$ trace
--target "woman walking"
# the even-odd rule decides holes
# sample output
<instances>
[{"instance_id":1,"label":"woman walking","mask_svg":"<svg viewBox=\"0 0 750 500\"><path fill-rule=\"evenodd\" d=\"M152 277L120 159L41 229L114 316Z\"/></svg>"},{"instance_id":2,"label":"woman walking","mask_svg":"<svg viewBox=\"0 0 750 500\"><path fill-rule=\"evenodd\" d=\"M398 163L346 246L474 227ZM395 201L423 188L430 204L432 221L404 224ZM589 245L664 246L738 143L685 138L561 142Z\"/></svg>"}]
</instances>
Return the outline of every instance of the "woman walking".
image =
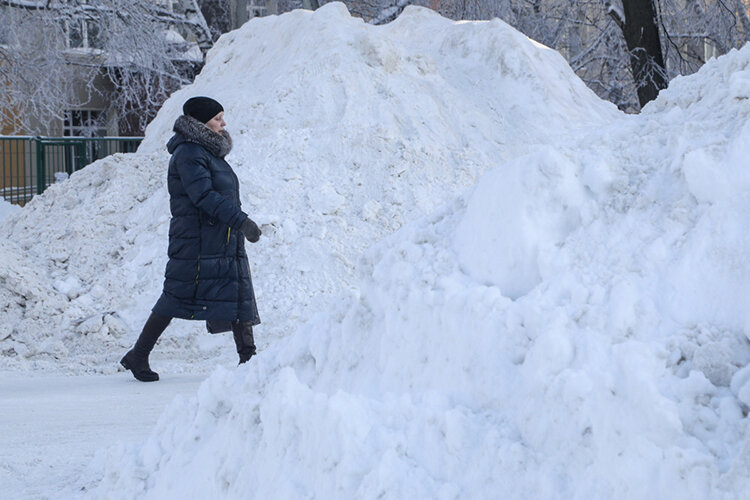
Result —
<instances>
[{"instance_id":1,"label":"woman walking","mask_svg":"<svg viewBox=\"0 0 750 500\"><path fill-rule=\"evenodd\" d=\"M260 323L244 243L245 238L255 244L261 235L260 229L241 209L238 178L224 158L232 149L232 140L225 128L223 106L210 97L193 97L185 102L182 115L176 121L173 128L175 133L166 146L171 156L167 180L172 218L170 222L168 254L163 291L134 346L120 361L140 381L158 381L159 375L150 369L148 358L157 340L173 318L207 321L207 329L213 333L232 330L241 364L256 353L252 327Z\"/></svg>"}]
</instances>

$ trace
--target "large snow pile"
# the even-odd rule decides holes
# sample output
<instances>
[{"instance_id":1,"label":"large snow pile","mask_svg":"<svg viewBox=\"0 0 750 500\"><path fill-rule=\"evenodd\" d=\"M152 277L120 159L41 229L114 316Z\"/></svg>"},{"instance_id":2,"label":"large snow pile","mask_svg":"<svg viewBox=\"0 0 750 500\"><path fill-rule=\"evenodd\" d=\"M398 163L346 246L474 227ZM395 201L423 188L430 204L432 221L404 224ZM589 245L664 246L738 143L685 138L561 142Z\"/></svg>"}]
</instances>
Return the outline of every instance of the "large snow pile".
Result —
<instances>
[{"instance_id":1,"label":"large snow pile","mask_svg":"<svg viewBox=\"0 0 750 500\"><path fill-rule=\"evenodd\" d=\"M749 486L750 444L746 433L750 406L750 231L750 169L750 46L708 63L698 74L677 80L639 116L622 116L493 165L465 195L459 195L366 251L358 263L359 281L350 293L238 370L218 369L201 387L195 399L175 402L143 445L112 450L92 466L103 478L95 495L110 498L490 498L743 498ZM391 30L407 25L415 32L435 21L422 11L408 10ZM498 23L456 24L456 29L483 33L508 30ZM453 135L465 132L460 121Z\"/></svg>"},{"instance_id":2,"label":"large snow pile","mask_svg":"<svg viewBox=\"0 0 750 500\"><path fill-rule=\"evenodd\" d=\"M223 103L235 146L228 158L240 177L244 209L263 227L264 237L258 245L248 245L262 322L256 333L262 347L290 333L316 312L326 309L331 297L353 286L355 262L364 249L408 222L426 215L472 185L485 169L545 144L560 142L576 128L606 123L619 115L612 105L600 101L575 76L559 54L533 42L500 22L455 24L425 9L411 9L387 27L372 27L350 16L342 4L330 4L314 13L303 11L258 19L219 39L197 81L170 98L150 127L138 154L110 156L71 176L32 201L19 216L0 226L5 237L0 243L0 368L114 372L123 350L132 344L160 291L165 262L169 211L165 182L168 157L164 147L183 102L192 95L213 95ZM235 356L226 336L207 336L201 323L176 321L156 348L154 365L167 371L209 369L219 361L231 363Z\"/></svg>"}]
</instances>

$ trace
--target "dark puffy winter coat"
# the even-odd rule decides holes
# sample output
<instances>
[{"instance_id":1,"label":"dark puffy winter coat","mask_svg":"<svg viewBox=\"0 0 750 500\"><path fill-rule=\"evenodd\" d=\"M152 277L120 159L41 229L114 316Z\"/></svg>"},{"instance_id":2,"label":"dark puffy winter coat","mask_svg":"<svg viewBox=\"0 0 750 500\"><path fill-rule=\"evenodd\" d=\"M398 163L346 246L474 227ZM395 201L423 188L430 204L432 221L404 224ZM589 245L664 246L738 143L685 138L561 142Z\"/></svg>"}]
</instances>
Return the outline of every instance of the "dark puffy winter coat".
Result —
<instances>
[{"instance_id":1,"label":"dark puffy winter coat","mask_svg":"<svg viewBox=\"0 0 750 500\"><path fill-rule=\"evenodd\" d=\"M171 214L168 255L163 292L152 311L158 315L188 319L228 321L238 320L250 322L254 325L260 323L257 310L241 225L247 216L241 209L238 178L231 167L223 158L231 148L231 139L227 133L217 134L193 118L183 115L175 122L175 133L166 146L172 155L168 171L168 186Z\"/></svg>"}]
</instances>

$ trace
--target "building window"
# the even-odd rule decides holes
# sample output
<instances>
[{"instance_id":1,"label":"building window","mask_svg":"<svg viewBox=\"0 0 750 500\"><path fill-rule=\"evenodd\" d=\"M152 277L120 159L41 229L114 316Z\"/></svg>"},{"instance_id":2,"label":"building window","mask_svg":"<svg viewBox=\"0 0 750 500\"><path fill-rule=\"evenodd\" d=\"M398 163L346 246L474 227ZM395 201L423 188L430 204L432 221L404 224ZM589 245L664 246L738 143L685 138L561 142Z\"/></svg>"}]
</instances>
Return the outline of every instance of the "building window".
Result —
<instances>
[{"instance_id":1,"label":"building window","mask_svg":"<svg viewBox=\"0 0 750 500\"><path fill-rule=\"evenodd\" d=\"M103 137L107 135L106 120L106 113L102 110L70 110L65 112L63 127L63 136L92 137Z\"/></svg>"},{"instance_id":2,"label":"building window","mask_svg":"<svg viewBox=\"0 0 750 500\"><path fill-rule=\"evenodd\" d=\"M248 0L247 7L248 14L248 18L251 19L255 17L261 17L266 15L266 6L264 0Z\"/></svg>"},{"instance_id":3,"label":"building window","mask_svg":"<svg viewBox=\"0 0 750 500\"><path fill-rule=\"evenodd\" d=\"M100 25L97 21L86 21L86 43L88 47L96 49L103 49L104 47Z\"/></svg>"},{"instance_id":4,"label":"building window","mask_svg":"<svg viewBox=\"0 0 750 500\"><path fill-rule=\"evenodd\" d=\"M178 1L172 0L156 0L156 3L167 9L170 13L175 11L174 7L175 3L179 3Z\"/></svg>"},{"instance_id":5,"label":"building window","mask_svg":"<svg viewBox=\"0 0 750 500\"><path fill-rule=\"evenodd\" d=\"M67 32L68 44L69 48L80 48L84 47L84 35L83 24L82 20L72 20L67 22Z\"/></svg>"},{"instance_id":6,"label":"building window","mask_svg":"<svg viewBox=\"0 0 750 500\"><path fill-rule=\"evenodd\" d=\"M715 44L709 38L704 38L704 61L707 61L712 58L716 58L720 56L719 50Z\"/></svg>"},{"instance_id":7,"label":"building window","mask_svg":"<svg viewBox=\"0 0 750 500\"><path fill-rule=\"evenodd\" d=\"M75 19L66 21L66 27L68 46L70 48L83 48L104 49L102 33L99 22L94 20Z\"/></svg>"}]
</instances>

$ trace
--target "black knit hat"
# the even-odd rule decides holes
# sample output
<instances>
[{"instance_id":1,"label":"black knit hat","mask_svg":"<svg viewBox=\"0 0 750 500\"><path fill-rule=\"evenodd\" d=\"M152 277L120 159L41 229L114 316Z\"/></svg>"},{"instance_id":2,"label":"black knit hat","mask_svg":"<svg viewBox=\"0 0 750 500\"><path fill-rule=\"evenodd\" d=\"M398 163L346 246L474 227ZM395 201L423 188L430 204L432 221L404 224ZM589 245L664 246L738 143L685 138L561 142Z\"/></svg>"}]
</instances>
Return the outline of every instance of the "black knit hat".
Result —
<instances>
[{"instance_id":1,"label":"black knit hat","mask_svg":"<svg viewBox=\"0 0 750 500\"><path fill-rule=\"evenodd\" d=\"M215 100L211 98L203 96L189 98L183 105L183 112L184 114L192 117L205 124L218 114L224 110L221 104Z\"/></svg>"}]
</instances>

